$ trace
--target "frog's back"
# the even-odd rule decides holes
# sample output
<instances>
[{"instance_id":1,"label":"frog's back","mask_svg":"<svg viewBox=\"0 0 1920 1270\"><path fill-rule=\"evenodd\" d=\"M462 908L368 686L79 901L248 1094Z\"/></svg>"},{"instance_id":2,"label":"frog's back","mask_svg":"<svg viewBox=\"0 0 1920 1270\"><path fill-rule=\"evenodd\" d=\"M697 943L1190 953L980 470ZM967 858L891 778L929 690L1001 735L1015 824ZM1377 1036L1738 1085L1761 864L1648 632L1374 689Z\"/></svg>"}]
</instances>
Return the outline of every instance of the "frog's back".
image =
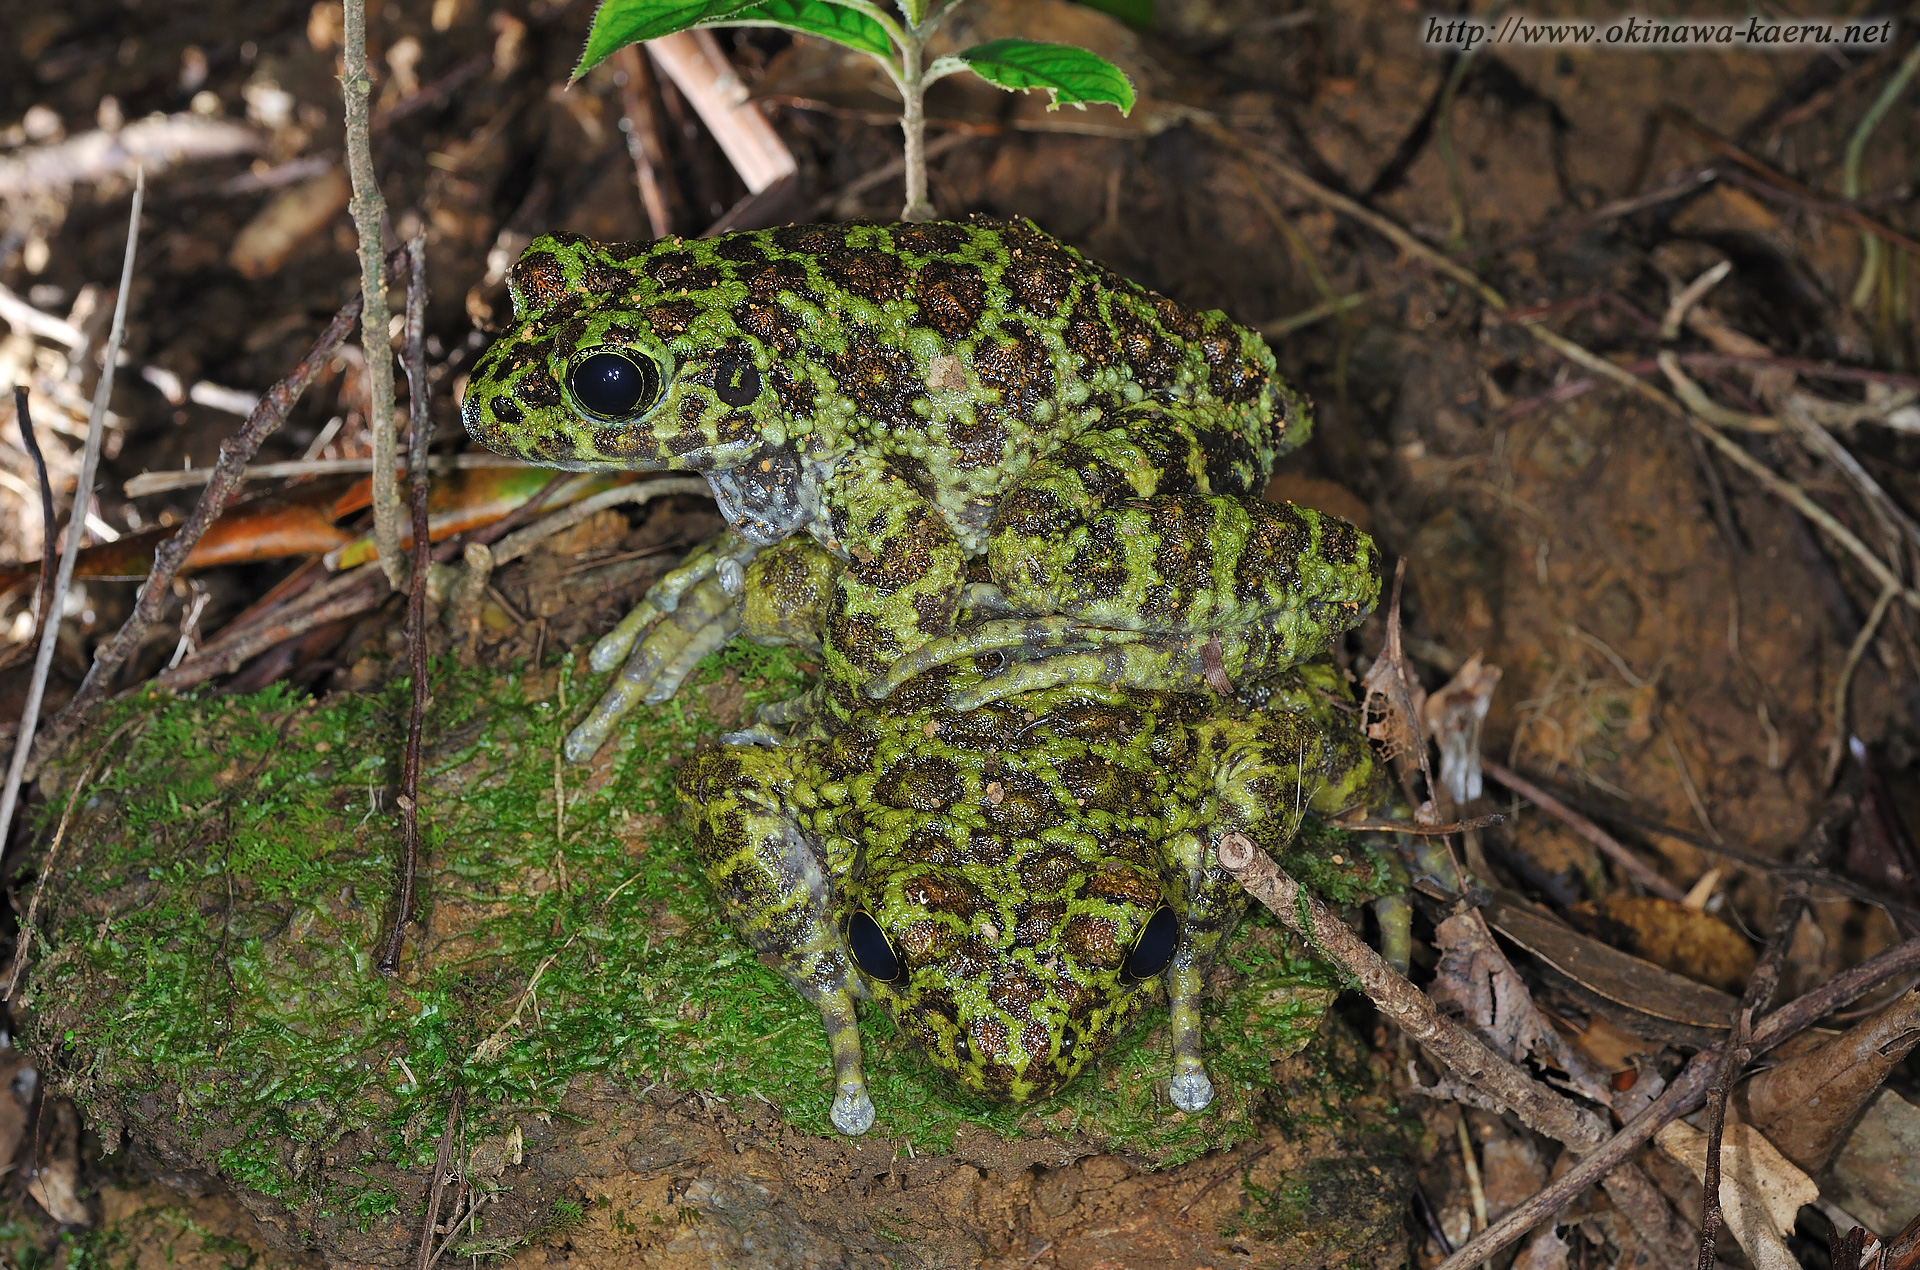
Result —
<instances>
[{"instance_id":1,"label":"frog's back","mask_svg":"<svg viewBox=\"0 0 1920 1270\"><path fill-rule=\"evenodd\" d=\"M1216 404L1223 449L1248 454L1262 474L1295 439L1273 402L1274 358L1260 337L1217 311L1195 312L1123 278L1025 222L980 220L913 225L850 223L786 226L711 239L601 245L562 235L535 244L513 273L521 329L544 327L564 339L571 317L591 305L610 304L638 313L655 334L689 356L725 344L757 345L800 441L812 427L816 449L862 448L885 455L925 486L939 489L951 514L968 498L990 497L1063 439L1143 398Z\"/></svg>"}]
</instances>

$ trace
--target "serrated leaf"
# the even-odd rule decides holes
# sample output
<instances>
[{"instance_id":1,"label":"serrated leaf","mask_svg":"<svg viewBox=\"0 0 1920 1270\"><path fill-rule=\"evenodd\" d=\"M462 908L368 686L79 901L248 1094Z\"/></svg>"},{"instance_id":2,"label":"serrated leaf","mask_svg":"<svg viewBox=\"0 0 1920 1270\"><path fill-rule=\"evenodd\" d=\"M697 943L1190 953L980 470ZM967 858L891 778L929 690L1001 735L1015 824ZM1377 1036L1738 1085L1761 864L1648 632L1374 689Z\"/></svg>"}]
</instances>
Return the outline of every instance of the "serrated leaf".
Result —
<instances>
[{"instance_id":1,"label":"serrated leaf","mask_svg":"<svg viewBox=\"0 0 1920 1270\"><path fill-rule=\"evenodd\" d=\"M710 21L709 25L765 23L823 38L866 53L891 58L893 50L884 27L868 15L828 0L763 0L724 18Z\"/></svg>"},{"instance_id":2,"label":"serrated leaf","mask_svg":"<svg viewBox=\"0 0 1920 1270\"><path fill-rule=\"evenodd\" d=\"M1135 98L1132 85L1121 69L1090 51L1075 46L1015 39L1002 39L963 50L956 57L984 80L1011 91L1038 89L1051 93L1050 110L1064 103L1081 104L1091 102L1113 104L1126 114L1132 109Z\"/></svg>"},{"instance_id":3,"label":"serrated leaf","mask_svg":"<svg viewBox=\"0 0 1920 1270\"><path fill-rule=\"evenodd\" d=\"M753 0L604 0L596 13L586 46L572 76L575 81L617 50L627 45L676 33L703 23L710 23L755 5Z\"/></svg>"}]
</instances>

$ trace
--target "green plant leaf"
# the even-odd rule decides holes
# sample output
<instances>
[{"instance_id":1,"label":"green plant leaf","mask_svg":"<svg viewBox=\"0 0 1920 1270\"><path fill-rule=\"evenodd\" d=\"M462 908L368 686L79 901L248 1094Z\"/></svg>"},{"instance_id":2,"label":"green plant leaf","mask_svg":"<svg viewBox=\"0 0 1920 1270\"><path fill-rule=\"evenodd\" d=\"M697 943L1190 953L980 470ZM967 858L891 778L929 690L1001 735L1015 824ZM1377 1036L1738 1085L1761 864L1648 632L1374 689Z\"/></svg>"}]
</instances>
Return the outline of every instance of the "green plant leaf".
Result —
<instances>
[{"instance_id":1,"label":"green plant leaf","mask_svg":"<svg viewBox=\"0 0 1920 1270\"><path fill-rule=\"evenodd\" d=\"M703 23L710 23L754 6L754 0L604 0L596 13L586 46L572 76L575 81L617 50L631 44L675 33Z\"/></svg>"},{"instance_id":2,"label":"green plant leaf","mask_svg":"<svg viewBox=\"0 0 1920 1270\"><path fill-rule=\"evenodd\" d=\"M1080 4L1109 14L1136 28L1150 30L1154 21L1155 0L1077 0Z\"/></svg>"},{"instance_id":3,"label":"green plant leaf","mask_svg":"<svg viewBox=\"0 0 1920 1270\"><path fill-rule=\"evenodd\" d=\"M823 38L866 53L891 59L893 50L884 27L866 14L828 0L764 0L710 23L714 25L765 23Z\"/></svg>"},{"instance_id":4,"label":"green plant leaf","mask_svg":"<svg viewBox=\"0 0 1920 1270\"><path fill-rule=\"evenodd\" d=\"M908 20L909 24L916 26L924 20L928 6L928 0L897 0L897 6Z\"/></svg>"},{"instance_id":5,"label":"green plant leaf","mask_svg":"<svg viewBox=\"0 0 1920 1270\"><path fill-rule=\"evenodd\" d=\"M963 50L956 58L986 81L1009 90L1046 89L1052 96L1050 110L1065 102L1080 105L1089 102L1114 104L1126 115L1132 109L1135 97L1131 83L1120 69L1090 51L1075 46L1015 39L1002 39Z\"/></svg>"}]
</instances>

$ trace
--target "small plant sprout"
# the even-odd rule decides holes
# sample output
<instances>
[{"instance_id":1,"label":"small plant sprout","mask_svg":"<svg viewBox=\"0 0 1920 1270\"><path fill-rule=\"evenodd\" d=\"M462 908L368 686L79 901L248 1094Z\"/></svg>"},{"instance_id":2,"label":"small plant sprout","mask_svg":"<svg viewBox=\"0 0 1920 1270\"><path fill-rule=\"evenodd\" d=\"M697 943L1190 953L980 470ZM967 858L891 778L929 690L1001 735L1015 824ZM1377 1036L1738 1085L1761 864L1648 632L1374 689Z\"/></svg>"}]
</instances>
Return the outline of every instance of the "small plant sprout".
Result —
<instances>
[{"instance_id":1,"label":"small plant sprout","mask_svg":"<svg viewBox=\"0 0 1920 1270\"><path fill-rule=\"evenodd\" d=\"M777 27L830 40L869 55L884 68L902 98L906 191L902 219L911 222L931 221L936 213L928 200L924 140L924 93L929 84L965 70L1009 91L1040 89L1051 94L1050 110L1065 102L1084 108L1087 103L1107 103L1129 114L1134 102L1133 86L1121 70L1088 50L1074 46L1017 39L994 40L924 63L926 42L963 0L897 0L898 19L876 0L603 0L574 76L575 80L623 46L698 27L731 26Z\"/></svg>"}]
</instances>

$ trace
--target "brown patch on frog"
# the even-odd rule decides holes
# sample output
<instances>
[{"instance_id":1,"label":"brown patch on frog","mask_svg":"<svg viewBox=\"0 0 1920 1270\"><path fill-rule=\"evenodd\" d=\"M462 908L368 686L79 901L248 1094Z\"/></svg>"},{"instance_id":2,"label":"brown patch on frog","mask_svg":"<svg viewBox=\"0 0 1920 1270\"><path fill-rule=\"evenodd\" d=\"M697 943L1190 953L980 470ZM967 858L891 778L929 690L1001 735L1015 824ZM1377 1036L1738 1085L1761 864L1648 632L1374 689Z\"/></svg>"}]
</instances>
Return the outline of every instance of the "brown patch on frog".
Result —
<instances>
[{"instance_id":1,"label":"brown patch on frog","mask_svg":"<svg viewBox=\"0 0 1920 1270\"><path fill-rule=\"evenodd\" d=\"M1008 287L1013 304L1048 320L1056 319L1061 309L1070 299L1082 265L1077 257L1058 244L1031 231L1016 227L1004 232L1011 259L1002 275L1002 283Z\"/></svg>"},{"instance_id":2,"label":"brown patch on frog","mask_svg":"<svg viewBox=\"0 0 1920 1270\"><path fill-rule=\"evenodd\" d=\"M901 855L905 858L920 861L938 867L948 867L962 862L963 853L953 842L951 830L939 822L923 821L916 825L900 848Z\"/></svg>"},{"instance_id":3,"label":"brown patch on frog","mask_svg":"<svg viewBox=\"0 0 1920 1270\"><path fill-rule=\"evenodd\" d=\"M992 534L1010 533L1032 538L1048 538L1073 526L1078 520L1053 491L1037 486L1024 486L1017 488L1000 501L993 521Z\"/></svg>"},{"instance_id":4,"label":"brown patch on frog","mask_svg":"<svg viewBox=\"0 0 1920 1270\"><path fill-rule=\"evenodd\" d=\"M1045 783L1028 772L1013 770L1002 773L998 779L1002 792L998 804L986 799L981 809L988 824L1002 832L1017 835L1030 833L1047 824L1065 820L1064 812Z\"/></svg>"},{"instance_id":5,"label":"brown patch on frog","mask_svg":"<svg viewBox=\"0 0 1920 1270\"><path fill-rule=\"evenodd\" d=\"M1206 330L1205 319L1198 313L1159 293L1150 293L1155 314L1165 329L1188 341L1198 341Z\"/></svg>"},{"instance_id":6,"label":"brown patch on frog","mask_svg":"<svg viewBox=\"0 0 1920 1270\"><path fill-rule=\"evenodd\" d=\"M601 456L611 459L623 459L636 457L650 450L650 438L639 430L623 425L616 424L596 428L592 434L592 443Z\"/></svg>"},{"instance_id":7,"label":"brown patch on frog","mask_svg":"<svg viewBox=\"0 0 1920 1270\"><path fill-rule=\"evenodd\" d=\"M871 770L879 744L879 737L872 729L855 725L838 734L827 748L823 762L825 769L835 779L845 779Z\"/></svg>"},{"instance_id":8,"label":"brown patch on frog","mask_svg":"<svg viewBox=\"0 0 1920 1270\"><path fill-rule=\"evenodd\" d=\"M1113 329L1107 322L1090 287L1080 297L1072 307L1063 337L1068 349L1086 359L1080 370L1081 378L1090 379L1100 370L1117 365L1122 355Z\"/></svg>"},{"instance_id":9,"label":"brown patch on frog","mask_svg":"<svg viewBox=\"0 0 1920 1270\"><path fill-rule=\"evenodd\" d=\"M1143 869L1112 863L1089 876L1084 891L1085 896L1150 909L1158 905L1162 898L1160 885Z\"/></svg>"},{"instance_id":10,"label":"brown patch on frog","mask_svg":"<svg viewBox=\"0 0 1920 1270\"><path fill-rule=\"evenodd\" d=\"M1227 324L1223 323L1198 341L1199 352L1209 368L1209 388L1214 396L1229 404L1243 404L1255 401L1268 389L1269 377L1264 368L1254 359L1242 356L1240 341Z\"/></svg>"},{"instance_id":11,"label":"brown patch on frog","mask_svg":"<svg viewBox=\"0 0 1920 1270\"><path fill-rule=\"evenodd\" d=\"M1250 496L1257 494L1262 476L1258 453L1247 437L1238 431L1226 428L1199 428L1194 432L1205 458L1205 469L1208 486L1212 493Z\"/></svg>"},{"instance_id":12,"label":"brown patch on frog","mask_svg":"<svg viewBox=\"0 0 1920 1270\"><path fill-rule=\"evenodd\" d=\"M977 402L973 407L971 420L961 415L951 418L947 425L948 441L952 456L952 466L961 470L976 470L994 466L1005 461L1008 443L1007 431L1003 425L1004 411L999 405Z\"/></svg>"},{"instance_id":13,"label":"brown patch on frog","mask_svg":"<svg viewBox=\"0 0 1920 1270\"><path fill-rule=\"evenodd\" d=\"M896 942L901 952L910 963L921 964L940 960L960 942L957 934L944 924L930 919L922 919L908 924L895 934Z\"/></svg>"},{"instance_id":14,"label":"brown patch on frog","mask_svg":"<svg viewBox=\"0 0 1920 1270\"><path fill-rule=\"evenodd\" d=\"M1053 359L1044 342L1032 328L1017 320L1002 320L998 326L1008 342L988 344L976 350L974 367L984 387L999 391L1001 403L1019 420L1032 421L1038 403L1052 398L1056 388Z\"/></svg>"},{"instance_id":15,"label":"brown patch on frog","mask_svg":"<svg viewBox=\"0 0 1920 1270\"><path fill-rule=\"evenodd\" d=\"M967 226L951 223L926 223L926 224L894 226L890 231L893 244L897 250L922 255L951 255L961 251L971 244L973 236Z\"/></svg>"},{"instance_id":16,"label":"brown patch on frog","mask_svg":"<svg viewBox=\"0 0 1920 1270\"><path fill-rule=\"evenodd\" d=\"M639 242L627 241L602 243L597 245L599 250L607 259L617 263L624 263L653 252L660 242L669 241L664 239Z\"/></svg>"},{"instance_id":17,"label":"brown patch on frog","mask_svg":"<svg viewBox=\"0 0 1920 1270\"><path fill-rule=\"evenodd\" d=\"M1133 579L1125 548L1111 519L1100 519L1089 524L1085 536L1078 545L1066 570L1076 594L1087 599L1106 598L1123 593Z\"/></svg>"},{"instance_id":18,"label":"brown patch on frog","mask_svg":"<svg viewBox=\"0 0 1920 1270\"><path fill-rule=\"evenodd\" d=\"M626 271L601 263L595 263L585 268L582 277L582 286L587 293L602 296L623 293L633 282L632 276Z\"/></svg>"},{"instance_id":19,"label":"brown patch on frog","mask_svg":"<svg viewBox=\"0 0 1920 1270\"><path fill-rule=\"evenodd\" d=\"M913 419L912 401L925 395L924 383L911 355L887 342L880 333L856 326L848 329L846 350L831 356L830 371L842 393L854 402L856 408L870 420L885 422Z\"/></svg>"},{"instance_id":20,"label":"brown patch on frog","mask_svg":"<svg viewBox=\"0 0 1920 1270\"><path fill-rule=\"evenodd\" d=\"M876 618L847 612L843 588L838 587L833 611L826 624L827 646L848 660L859 673L876 674L888 668L902 653L896 634Z\"/></svg>"},{"instance_id":21,"label":"brown patch on frog","mask_svg":"<svg viewBox=\"0 0 1920 1270\"><path fill-rule=\"evenodd\" d=\"M510 268L508 276L509 288L516 317L523 319L531 312L547 309L564 301L574 292L565 264L550 252L530 252L525 254Z\"/></svg>"},{"instance_id":22,"label":"brown patch on frog","mask_svg":"<svg viewBox=\"0 0 1920 1270\"><path fill-rule=\"evenodd\" d=\"M904 295L907 288L907 277L904 265L897 257L881 251L857 250L826 255L821 262L822 271L842 288L877 305L883 305Z\"/></svg>"},{"instance_id":23,"label":"brown patch on frog","mask_svg":"<svg viewBox=\"0 0 1920 1270\"><path fill-rule=\"evenodd\" d=\"M817 389L811 379L802 374L797 374L787 362L777 362L769 370L769 379L783 412L790 417L809 417L814 413Z\"/></svg>"},{"instance_id":24,"label":"brown patch on frog","mask_svg":"<svg viewBox=\"0 0 1920 1270\"><path fill-rule=\"evenodd\" d=\"M1087 754L1060 763L1057 769L1061 782L1078 807L1083 809L1118 813L1126 810L1132 800L1127 793L1132 780L1096 755Z\"/></svg>"},{"instance_id":25,"label":"brown patch on frog","mask_svg":"<svg viewBox=\"0 0 1920 1270\"><path fill-rule=\"evenodd\" d=\"M746 264L764 261L767 255L758 235L749 233L720 236L708 249L713 256L730 262Z\"/></svg>"},{"instance_id":26,"label":"brown patch on frog","mask_svg":"<svg viewBox=\"0 0 1920 1270\"><path fill-rule=\"evenodd\" d=\"M551 377L542 371L525 375L514 386L514 395L520 402L529 407L539 409L554 407L562 403L562 395Z\"/></svg>"},{"instance_id":27,"label":"brown patch on frog","mask_svg":"<svg viewBox=\"0 0 1920 1270\"><path fill-rule=\"evenodd\" d=\"M844 248L851 229L857 226L857 221L832 225L790 225L770 230L769 237L782 250L802 257L819 256Z\"/></svg>"},{"instance_id":28,"label":"brown patch on frog","mask_svg":"<svg viewBox=\"0 0 1920 1270\"><path fill-rule=\"evenodd\" d=\"M778 303L758 303L749 301L733 308L732 315L740 329L770 345L784 355L789 355L797 351L802 344L800 323L795 315Z\"/></svg>"},{"instance_id":29,"label":"brown patch on frog","mask_svg":"<svg viewBox=\"0 0 1920 1270\"><path fill-rule=\"evenodd\" d=\"M1201 497L1186 496L1171 499L1155 500L1152 504L1147 532L1156 540L1155 569L1158 575L1191 593L1211 589L1214 561L1212 542L1217 527L1210 502Z\"/></svg>"},{"instance_id":30,"label":"brown patch on frog","mask_svg":"<svg viewBox=\"0 0 1920 1270\"><path fill-rule=\"evenodd\" d=\"M1057 735L1074 737L1088 742L1105 741L1117 744L1127 743L1146 731L1150 724L1141 712L1122 705L1082 701L1067 703L1050 714L1052 729Z\"/></svg>"},{"instance_id":31,"label":"brown patch on frog","mask_svg":"<svg viewBox=\"0 0 1920 1270\"><path fill-rule=\"evenodd\" d=\"M657 304L640 315L650 329L659 337L671 339L686 333L702 312L702 305L690 299L678 299Z\"/></svg>"},{"instance_id":32,"label":"brown patch on frog","mask_svg":"<svg viewBox=\"0 0 1920 1270\"><path fill-rule=\"evenodd\" d=\"M699 291L715 287L722 279L721 274L712 266L699 261L693 254L686 252L669 252L651 256L642 267L645 273L664 289L676 289L686 291Z\"/></svg>"},{"instance_id":33,"label":"brown patch on frog","mask_svg":"<svg viewBox=\"0 0 1920 1270\"><path fill-rule=\"evenodd\" d=\"M993 867L1005 864L1014 854L1014 842L1002 834L975 830L970 833L967 849L967 857L976 864Z\"/></svg>"},{"instance_id":34,"label":"brown patch on frog","mask_svg":"<svg viewBox=\"0 0 1920 1270\"><path fill-rule=\"evenodd\" d=\"M1003 963L995 968L990 980L989 998L998 1006L1015 1015L1025 1013L1030 1006L1045 998L1045 985L1023 967Z\"/></svg>"},{"instance_id":35,"label":"brown patch on frog","mask_svg":"<svg viewBox=\"0 0 1920 1270\"><path fill-rule=\"evenodd\" d=\"M1180 351L1177 345L1148 320L1119 298L1110 296L1108 305L1112 327L1117 334L1121 355L1132 372L1134 379L1144 387L1155 390L1173 384L1180 361Z\"/></svg>"},{"instance_id":36,"label":"brown patch on frog","mask_svg":"<svg viewBox=\"0 0 1920 1270\"><path fill-rule=\"evenodd\" d=\"M1066 910L1065 904L1058 901L1044 901L1021 905L1014 929L1015 945L1030 947L1037 947L1050 941Z\"/></svg>"},{"instance_id":37,"label":"brown patch on frog","mask_svg":"<svg viewBox=\"0 0 1920 1270\"><path fill-rule=\"evenodd\" d=\"M1015 744L1023 724L1019 712L998 702L969 711L939 711L930 721L937 724L937 734L943 744L955 749L979 752L1008 748Z\"/></svg>"},{"instance_id":38,"label":"brown patch on frog","mask_svg":"<svg viewBox=\"0 0 1920 1270\"><path fill-rule=\"evenodd\" d=\"M986 311L986 284L979 268L973 264L937 262L924 264L915 275L912 296L918 304L916 320L951 341L959 339L977 329Z\"/></svg>"},{"instance_id":39,"label":"brown patch on frog","mask_svg":"<svg viewBox=\"0 0 1920 1270\"><path fill-rule=\"evenodd\" d=\"M1313 546L1312 526L1295 505L1256 503L1248 507L1253 519L1235 574L1234 585L1236 597L1244 601L1253 601L1289 588L1297 575L1300 558ZM1322 547L1332 535L1322 532ZM1346 524L1328 519L1323 525Z\"/></svg>"},{"instance_id":40,"label":"brown patch on frog","mask_svg":"<svg viewBox=\"0 0 1920 1270\"><path fill-rule=\"evenodd\" d=\"M1081 964L1116 970L1124 960L1126 952L1119 943L1119 924L1111 918L1082 914L1074 917L1067 922L1060 941L1063 948L1072 959Z\"/></svg>"},{"instance_id":41,"label":"brown patch on frog","mask_svg":"<svg viewBox=\"0 0 1920 1270\"><path fill-rule=\"evenodd\" d=\"M898 809L928 812L943 811L961 796L963 789L956 764L940 756L912 756L902 760L886 770L875 783L874 796L879 802Z\"/></svg>"},{"instance_id":42,"label":"brown patch on frog","mask_svg":"<svg viewBox=\"0 0 1920 1270\"><path fill-rule=\"evenodd\" d=\"M929 638L947 633L952 627L958 608L960 589L958 585L935 592L926 593L913 598L916 628L919 633Z\"/></svg>"},{"instance_id":43,"label":"brown patch on frog","mask_svg":"<svg viewBox=\"0 0 1920 1270\"><path fill-rule=\"evenodd\" d=\"M1059 847L1050 847L1030 855L1023 860L1023 874L1031 894L1042 894L1060 891L1067 881L1083 869L1083 862L1069 850Z\"/></svg>"}]
</instances>

